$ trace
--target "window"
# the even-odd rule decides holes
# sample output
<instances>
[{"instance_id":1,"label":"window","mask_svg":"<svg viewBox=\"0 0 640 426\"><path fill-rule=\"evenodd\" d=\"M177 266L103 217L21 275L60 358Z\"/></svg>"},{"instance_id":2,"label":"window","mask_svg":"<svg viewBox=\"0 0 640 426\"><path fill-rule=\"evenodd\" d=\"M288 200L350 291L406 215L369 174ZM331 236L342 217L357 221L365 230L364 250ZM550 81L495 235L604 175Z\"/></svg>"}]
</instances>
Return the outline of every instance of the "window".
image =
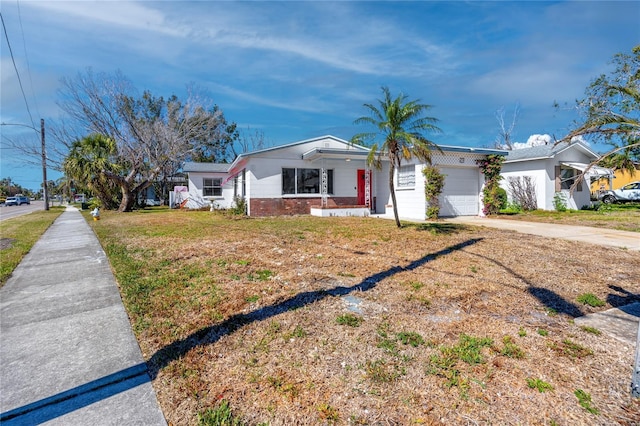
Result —
<instances>
[{"instance_id":1,"label":"window","mask_svg":"<svg viewBox=\"0 0 640 426\"><path fill-rule=\"evenodd\" d=\"M203 196L222 196L222 178L203 178Z\"/></svg>"},{"instance_id":2,"label":"window","mask_svg":"<svg viewBox=\"0 0 640 426\"><path fill-rule=\"evenodd\" d=\"M560 168L560 189L565 190L570 190L574 184L578 175L577 169L567 168ZM576 192L582 192L582 184L583 183L579 182L576 187Z\"/></svg>"},{"instance_id":3,"label":"window","mask_svg":"<svg viewBox=\"0 0 640 426\"><path fill-rule=\"evenodd\" d=\"M290 194L321 194L321 169L291 168L282 168L282 193L287 195ZM333 170L326 170L327 174L327 194L333 194Z\"/></svg>"},{"instance_id":4,"label":"window","mask_svg":"<svg viewBox=\"0 0 640 426\"><path fill-rule=\"evenodd\" d=\"M561 175L560 173L561 183L561 189L570 189L573 184L574 184L575 178L575 170L573 169L561 169Z\"/></svg>"},{"instance_id":5,"label":"window","mask_svg":"<svg viewBox=\"0 0 640 426\"><path fill-rule=\"evenodd\" d=\"M411 188L415 187L415 165L406 165L398 167L398 185L397 183L398 188Z\"/></svg>"}]
</instances>

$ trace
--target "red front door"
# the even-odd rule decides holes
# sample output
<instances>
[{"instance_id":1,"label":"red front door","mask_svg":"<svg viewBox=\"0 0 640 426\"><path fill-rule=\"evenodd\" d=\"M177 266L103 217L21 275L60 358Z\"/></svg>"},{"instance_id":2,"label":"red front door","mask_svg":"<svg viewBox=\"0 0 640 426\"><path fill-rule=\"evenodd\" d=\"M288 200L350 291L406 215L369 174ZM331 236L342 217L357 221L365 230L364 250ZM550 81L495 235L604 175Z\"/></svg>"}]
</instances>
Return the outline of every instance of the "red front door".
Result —
<instances>
[{"instance_id":1,"label":"red front door","mask_svg":"<svg viewBox=\"0 0 640 426\"><path fill-rule=\"evenodd\" d=\"M370 199L368 204L366 203L365 196L366 181L365 170L363 169L357 169L357 205L363 205L370 204ZM369 195L371 198L371 171L369 171Z\"/></svg>"}]
</instances>

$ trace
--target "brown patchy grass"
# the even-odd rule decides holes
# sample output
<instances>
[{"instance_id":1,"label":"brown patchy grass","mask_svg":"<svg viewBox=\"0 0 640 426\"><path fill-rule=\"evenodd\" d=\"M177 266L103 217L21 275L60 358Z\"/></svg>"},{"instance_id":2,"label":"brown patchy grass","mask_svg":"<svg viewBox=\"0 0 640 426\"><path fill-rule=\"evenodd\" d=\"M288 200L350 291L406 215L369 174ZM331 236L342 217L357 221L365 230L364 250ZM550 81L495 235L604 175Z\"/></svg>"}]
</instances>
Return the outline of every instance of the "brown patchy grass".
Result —
<instances>
[{"instance_id":1,"label":"brown patchy grass","mask_svg":"<svg viewBox=\"0 0 640 426\"><path fill-rule=\"evenodd\" d=\"M101 221L91 222L109 256L165 416L174 425L197 424L198 414L227 400L236 417L250 425L525 424L630 424L640 423L640 405L629 396L634 347L609 337L583 331L571 321L573 317L640 300L640 260L636 253L503 231L442 223L405 225L402 230L383 219L302 217L261 219L233 219L207 212L151 210L128 214L104 213ZM577 296L590 292L608 303L596 309L577 303ZM574 392L579 388L590 394L598 416L580 406ZM535 380L550 384L552 390L541 392L527 385Z\"/></svg>"}]
</instances>

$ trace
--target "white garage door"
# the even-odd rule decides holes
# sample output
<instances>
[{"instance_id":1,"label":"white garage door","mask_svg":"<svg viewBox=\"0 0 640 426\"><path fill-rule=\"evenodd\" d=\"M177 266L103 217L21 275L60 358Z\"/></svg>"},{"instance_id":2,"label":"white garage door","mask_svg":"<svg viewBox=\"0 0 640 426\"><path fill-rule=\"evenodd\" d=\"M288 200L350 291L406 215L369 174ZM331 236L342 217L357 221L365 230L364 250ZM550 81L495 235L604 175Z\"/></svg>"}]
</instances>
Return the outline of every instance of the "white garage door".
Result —
<instances>
[{"instance_id":1,"label":"white garage door","mask_svg":"<svg viewBox=\"0 0 640 426\"><path fill-rule=\"evenodd\" d=\"M478 168L448 168L444 167L440 170L445 175L445 183L442 194L440 196L440 216L467 216L479 214L479 198L480 184L479 180L480 174Z\"/></svg>"}]
</instances>

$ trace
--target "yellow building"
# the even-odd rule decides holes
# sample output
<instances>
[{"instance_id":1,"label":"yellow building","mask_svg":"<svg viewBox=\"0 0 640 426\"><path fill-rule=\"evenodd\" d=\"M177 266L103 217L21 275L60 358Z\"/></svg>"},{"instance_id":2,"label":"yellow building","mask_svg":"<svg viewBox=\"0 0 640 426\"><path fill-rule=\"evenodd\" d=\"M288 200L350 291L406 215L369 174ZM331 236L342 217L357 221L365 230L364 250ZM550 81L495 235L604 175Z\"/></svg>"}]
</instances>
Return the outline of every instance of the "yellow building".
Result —
<instances>
[{"instance_id":1,"label":"yellow building","mask_svg":"<svg viewBox=\"0 0 640 426\"><path fill-rule=\"evenodd\" d=\"M619 189L623 186L631 182L640 181L640 165L636 165L636 170L633 175L625 170L614 170L614 177L611 189ZM600 191L609 190L609 178L601 178L591 184L591 191L592 193Z\"/></svg>"}]
</instances>

